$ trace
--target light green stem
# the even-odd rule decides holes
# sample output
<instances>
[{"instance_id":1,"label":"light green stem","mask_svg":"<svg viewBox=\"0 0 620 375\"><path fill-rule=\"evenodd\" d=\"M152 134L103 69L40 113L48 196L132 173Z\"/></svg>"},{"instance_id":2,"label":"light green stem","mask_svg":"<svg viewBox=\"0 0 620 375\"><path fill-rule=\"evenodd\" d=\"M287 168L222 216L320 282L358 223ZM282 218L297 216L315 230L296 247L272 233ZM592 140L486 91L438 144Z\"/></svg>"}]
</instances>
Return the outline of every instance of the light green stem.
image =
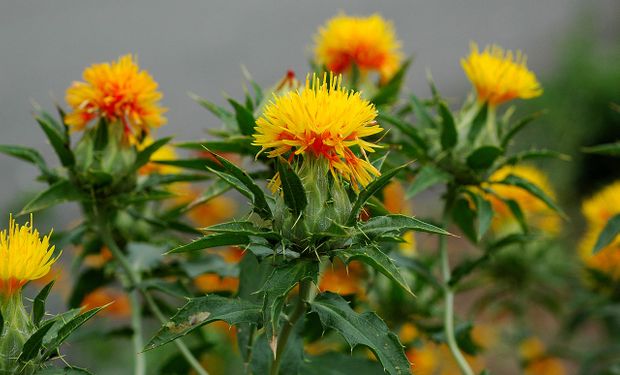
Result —
<instances>
[{"instance_id":1,"label":"light green stem","mask_svg":"<svg viewBox=\"0 0 620 375\"><path fill-rule=\"evenodd\" d=\"M144 355L141 354L143 350L141 310L138 298L138 293L142 294L149 308L162 323L166 323L167 319L156 304L152 297L147 290L140 287L140 275L134 270L126 256L120 249L113 238L106 219L98 220L98 228L103 241L109 249L115 259L124 271L129 280L130 288L136 288L131 292L132 312L132 327L134 330L134 346L136 350L136 356L135 373L142 375L146 374L146 367L144 361ZM174 341L180 352L199 375L209 375L207 371L203 368L184 343L179 339ZM142 372L137 372L141 369Z\"/></svg>"},{"instance_id":2,"label":"light green stem","mask_svg":"<svg viewBox=\"0 0 620 375\"><path fill-rule=\"evenodd\" d=\"M456 341L454 329L454 293L449 283L451 278L451 274L447 249L447 240L445 236L441 236L439 241L441 264L441 268L444 285L443 286L445 307L444 310L444 330L448 346L463 375L474 375L474 373L461 352ZM447 219L444 219L444 223L447 223Z\"/></svg>"}]
</instances>

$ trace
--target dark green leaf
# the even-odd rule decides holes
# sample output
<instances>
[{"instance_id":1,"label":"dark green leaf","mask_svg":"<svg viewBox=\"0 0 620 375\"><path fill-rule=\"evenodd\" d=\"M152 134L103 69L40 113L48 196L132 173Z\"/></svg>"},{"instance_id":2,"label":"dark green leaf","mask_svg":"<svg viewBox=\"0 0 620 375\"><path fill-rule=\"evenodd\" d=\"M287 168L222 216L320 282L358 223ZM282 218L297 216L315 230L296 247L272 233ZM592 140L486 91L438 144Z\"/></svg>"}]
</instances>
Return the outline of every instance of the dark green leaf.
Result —
<instances>
[{"instance_id":1,"label":"dark green leaf","mask_svg":"<svg viewBox=\"0 0 620 375\"><path fill-rule=\"evenodd\" d=\"M481 131L484 127L486 125L488 113L488 103L484 102L486 103L481 107L476 115L473 120L469 131L467 137L469 142L473 144Z\"/></svg>"},{"instance_id":2,"label":"dark green leaf","mask_svg":"<svg viewBox=\"0 0 620 375\"><path fill-rule=\"evenodd\" d=\"M41 290L34 299L33 304L33 317L32 319L35 326L38 326L45 313L45 303L48 296L56 280L52 280L46 285Z\"/></svg>"},{"instance_id":3,"label":"dark green leaf","mask_svg":"<svg viewBox=\"0 0 620 375\"><path fill-rule=\"evenodd\" d=\"M258 228L254 223L247 221L232 221L218 224L201 229L206 232L223 233L230 233L234 234L251 236L262 237L268 239L276 240L280 240L281 236L277 233L269 230Z\"/></svg>"},{"instance_id":4,"label":"dark green leaf","mask_svg":"<svg viewBox=\"0 0 620 375\"><path fill-rule=\"evenodd\" d=\"M440 169L430 164L426 165L419 170L412 183L409 187L406 192L406 196L408 199L413 197L423 191L435 185L448 182L451 180L451 176L447 173Z\"/></svg>"},{"instance_id":5,"label":"dark green leaf","mask_svg":"<svg viewBox=\"0 0 620 375\"><path fill-rule=\"evenodd\" d=\"M51 186L46 190L40 193L31 200L26 205L18 215L22 215L45 209L64 202L80 200L82 198L82 194L74 187L72 183L67 180L61 180Z\"/></svg>"},{"instance_id":6,"label":"dark green leaf","mask_svg":"<svg viewBox=\"0 0 620 375\"><path fill-rule=\"evenodd\" d=\"M239 235L232 233L218 233L214 234L210 234L184 245L179 246L167 252L166 254L187 252L222 246L243 245L247 245L250 241L247 235Z\"/></svg>"},{"instance_id":7,"label":"dark green leaf","mask_svg":"<svg viewBox=\"0 0 620 375\"><path fill-rule=\"evenodd\" d=\"M265 326L265 331L268 339L273 341L278 330L280 317L287 295L300 281L309 279L316 282L319 271L319 265L317 261L311 260L288 262L281 266L277 266L265 282L260 292L264 293L263 308L263 319Z\"/></svg>"},{"instance_id":8,"label":"dark green leaf","mask_svg":"<svg viewBox=\"0 0 620 375\"><path fill-rule=\"evenodd\" d=\"M255 120L253 113L235 100L229 98L228 101L233 107L235 111L235 117L241 134L248 136L254 134Z\"/></svg>"},{"instance_id":9,"label":"dark green leaf","mask_svg":"<svg viewBox=\"0 0 620 375\"><path fill-rule=\"evenodd\" d=\"M399 171L408 166L408 164L405 164L384 173L379 177L373 181L363 190L359 194L353 206L347 221L347 225L352 225L356 222L363 207L367 202L373 196L386 186Z\"/></svg>"},{"instance_id":10,"label":"dark green leaf","mask_svg":"<svg viewBox=\"0 0 620 375\"><path fill-rule=\"evenodd\" d=\"M540 117L546 113L546 111L538 111L521 119L511 126L510 130L505 134L501 141L501 148L505 148L513 137L521 130L527 125L534 120Z\"/></svg>"},{"instance_id":11,"label":"dark green leaf","mask_svg":"<svg viewBox=\"0 0 620 375\"><path fill-rule=\"evenodd\" d=\"M441 145L444 150L452 149L456 144L458 140L458 136L454 119L450 110L444 102L439 102L439 113L442 119L441 140Z\"/></svg>"},{"instance_id":12,"label":"dark green leaf","mask_svg":"<svg viewBox=\"0 0 620 375\"><path fill-rule=\"evenodd\" d=\"M469 200L463 197L459 197L455 202L452 211L452 218L455 223L468 238L474 243L478 237L476 230L475 224L476 214L472 208Z\"/></svg>"},{"instance_id":13,"label":"dark green leaf","mask_svg":"<svg viewBox=\"0 0 620 375\"><path fill-rule=\"evenodd\" d=\"M247 173L226 159L216 154L214 154L217 159L228 173L243 184L251 193L255 210L263 219L271 219L272 213L270 208L267 202L263 191L253 180Z\"/></svg>"},{"instance_id":14,"label":"dark green leaf","mask_svg":"<svg viewBox=\"0 0 620 375\"><path fill-rule=\"evenodd\" d=\"M443 229L427 223L413 217L399 214L391 214L383 216L373 217L366 222L361 224L359 227L360 232L364 235L370 237L380 236L390 234L394 234L399 235L406 231L410 230L422 232L433 233L443 235L449 235L451 234Z\"/></svg>"},{"instance_id":15,"label":"dark green leaf","mask_svg":"<svg viewBox=\"0 0 620 375\"><path fill-rule=\"evenodd\" d=\"M253 323L258 324L261 320L261 306L256 304L236 298L227 298L216 295L207 295L207 296L191 299L166 323L162 327L146 346L144 350L150 350L170 342L189 333L202 326L217 321L224 321L232 325L236 325L242 323Z\"/></svg>"},{"instance_id":16,"label":"dark green leaf","mask_svg":"<svg viewBox=\"0 0 620 375\"><path fill-rule=\"evenodd\" d=\"M278 160L278 171L281 183L283 195L285 203L290 209L294 216L298 217L302 213L308 202L304 187L300 179L288 162L282 158Z\"/></svg>"},{"instance_id":17,"label":"dark green leaf","mask_svg":"<svg viewBox=\"0 0 620 375\"><path fill-rule=\"evenodd\" d=\"M42 347L43 339L55 322L50 320L46 322L30 336L23 346L21 354L19 356L18 361L22 362L26 362L36 357Z\"/></svg>"},{"instance_id":18,"label":"dark green leaf","mask_svg":"<svg viewBox=\"0 0 620 375\"><path fill-rule=\"evenodd\" d=\"M70 320L59 329L57 334L46 346L45 344L46 350L44 357L47 357L51 354L77 329L101 310L107 307L109 304L89 310L75 317Z\"/></svg>"},{"instance_id":19,"label":"dark green leaf","mask_svg":"<svg viewBox=\"0 0 620 375\"><path fill-rule=\"evenodd\" d=\"M592 251L594 255L613 242L616 237L620 234L620 214L618 214L609 219L609 220L599 235L595 245Z\"/></svg>"},{"instance_id":20,"label":"dark green leaf","mask_svg":"<svg viewBox=\"0 0 620 375\"><path fill-rule=\"evenodd\" d=\"M397 99L409 66L412 60L408 59L401 65L399 69L386 84L381 87L375 96L371 100L376 106L380 106L385 104L389 104L393 102Z\"/></svg>"},{"instance_id":21,"label":"dark green leaf","mask_svg":"<svg viewBox=\"0 0 620 375\"><path fill-rule=\"evenodd\" d=\"M555 211L562 216L566 218L566 216L560 207L540 188L534 184L527 180L515 175L511 174L501 181L495 183L503 184L508 185L520 187L533 195L539 199L543 202L550 208Z\"/></svg>"},{"instance_id":22,"label":"dark green leaf","mask_svg":"<svg viewBox=\"0 0 620 375\"><path fill-rule=\"evenodd\" d=\"M506 199L500 198L509 208L513 216L517 221L522 229L523 233L528 233L529 229L525 215L521 209L520 205L514 200L510 199Z\"/></svg>"},{"instance_id":23,"label":"dark green leaf","mask_svg":"<svg viewBox=\"0 0 620 375\"><path fill-rule=\"evenodd\" d=\"M135 171L136 170L145 165L149 162L153 154L158 150L169 142L173 137L166 137L157 140L152 143L139 152L138 153L133 167Z\"/></svg>"},{"instance_id":24,"label":"dark green leaf","mask_svg":"<svg viewBox=\"0 0 620 375\"><path fill-rule=\"evenodd\" d=\"M35 165L45 175L50 173L45 161L41 155L37 150L30 148L21 146L5 145L0 145L0 152L29 162Z\"/></svg>"},{"instance_id":25,"label":"dark green leaf","mask_svg":"<svg viewBox=\"0 0 620 375\"><path fill-rule=\"evenodd\" d=\"M479 242L486 233L490 227L492 222L493 214L493 209L491 203L481 195L473 192L469 190L464 191L472 200L476 207L476 216L477 226L476 230L477 236L477 242Z\"/></svg>"},{"instance_id":26,"label":"dark green leaf","mask_svg":"<svg viewBox=\"0 0 620 375\"><path fill-rule=\"evenodd\" d=\"M497 159L503 152L503 150L494 146L482 146L471 153L466 159L467 165L471 168L475 170L484 170L490 168Z\"/></svg>"},{"instance_id":27,"label":"dark green leaf","mask_svg":"<svg viewBox=\"0 0 620 375\"><path fill-rule=\"evenodd\" d=\"M398 268L388 256L375 246L367 246L363 247L354 247L343 250L339 250L334 253L342 259L345 265L354 260L358 260L369 265L383 274L412 296L415 296Z\"/></svg>"},{"instance_id":28,"label":"dark green leaf","mask_svg":"<svg viewBox=\"0 0 620 375\"><path fill-rule=\"evenodd\" d=\"M589 153L606 155L615 156L620 156L620 142L613 143L604 144L588 147L582 148L583 152Z\"/></svg>"},{"instance_id":29,"label":"dark green leaf","mask_svg":"<svg viewBox=\"0 0 620 375\"><path fill-rule=\"evenodd\" d=\"M35 116L36 120L42 128L54 150L59 158L63 166L71 166L75 164L75 159L70 147L68 140L63 132L60 131L55 125L51 124L48 120L41 116Z\"/></svg>"},{"instance_id":30,"label":"dark green leaf","mask_svg":"<svg viewBox=\"0 0 620 375\"><path fill-rule=\"evenodd\" d=\"M410 374L410 364L396 335L389 330L384 321L379 318L375 313L368 312L361 314L356 313L342 297L332 293L321 293L311 304L311 309L318 314L324 327L334 329L348 342L351 347L362 345L369 347L381 362L386 372L390 374Z\"/></svg>"}]
</instances>

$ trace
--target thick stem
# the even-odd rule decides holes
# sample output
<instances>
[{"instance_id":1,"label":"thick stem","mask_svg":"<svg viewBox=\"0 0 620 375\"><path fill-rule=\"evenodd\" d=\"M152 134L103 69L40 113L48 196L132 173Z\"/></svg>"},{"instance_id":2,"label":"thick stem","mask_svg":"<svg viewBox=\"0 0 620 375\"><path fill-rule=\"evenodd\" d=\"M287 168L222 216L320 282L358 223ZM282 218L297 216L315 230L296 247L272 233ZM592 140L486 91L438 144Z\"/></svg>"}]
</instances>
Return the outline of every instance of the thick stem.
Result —
<instances>
[{"instance_id":1,"label":"thick stem","mask_svg":"<svg viewBox=\"0 0 620 375\"><path fill-rule=\"evenodd\" d=\"M306 279L299 282L299 297L295 308L287 322L284 325L281 330L277 343L277 347L274 359L271 368L271 375L278 375L282 358L289 338L294 329L294 327L299 319L306 313L306 305L312 285L312 280Z\"/></svg>"},{"instance_id":2,"label":"thick stem","mask_svg":"<svg viewBox=\"0 0 620 375\"><path fill-rule=\"evenodd\" d=\"M444 312L444 331L448 346L462 374L467 375L474 375L474 373L461 352L456 341L454 329L454 292L449 284L451 277L451 273L447 248L447 240L445 236L441 236L439 240L439 247L441 262L441 269L443 281L444 303L445 303ZM448 222L448 215L450 204L450 197L448 197L443 223L445 228Z\"/></svg>"},{"instance_id":3,"label":"thick stem","mask_svg":"<svg viewBox=\"0 0 620 375\"><path fill-rule=\"evenodd\" d=\"M157 305L147 290L140 288L140 275L134 270L129 261L114 240L108 225L106 218L98 218L97 223L101 238L125 273L129 281L129 289L133 289L130 293L132 305L132 327L134 331L134 346L141 345L136 348L136 356L135 373L141 375L146 373L144 361L144 356L140 354L143 350L141 308L137 297L140 292L145 299L149 308L158 319L163 323L168 321ZM209 375L207 371L203 368L180 338L174 341L183 356L199 375ZM143 372L138 372L142 366Z\"/></svg>"}]
</instances>

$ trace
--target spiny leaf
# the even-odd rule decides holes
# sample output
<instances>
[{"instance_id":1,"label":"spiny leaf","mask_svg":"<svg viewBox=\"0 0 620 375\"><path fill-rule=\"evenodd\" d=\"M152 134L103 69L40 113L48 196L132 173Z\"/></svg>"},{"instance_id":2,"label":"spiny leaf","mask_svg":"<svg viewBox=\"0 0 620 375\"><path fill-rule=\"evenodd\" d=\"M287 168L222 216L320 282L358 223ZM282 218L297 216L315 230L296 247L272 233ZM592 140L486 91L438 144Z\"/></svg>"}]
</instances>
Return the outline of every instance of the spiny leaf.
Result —
<instances>
[{"instance_id":1,"label":"spiny leaf","mask_svg":"<svg viewBox=\"0 0 620 375\"><path fill-rule=\"evenodd\" d=\"M415 296L398 268L391 259L376 246L367 246L363 247L355 247L333 252L342 259L345 264L347 264L354 260L358 260L369 265L383 274L412 296Z\"/></svg>"},{"instance_id":2,"label":"spiny leaf","mask_svg":"<svg viewBox=\"0 0 620 375\"><path fill-rule=\"evenodd\" d=\"M30 213L50 207L64 202L80 200L83 196L74 186L72 183L67 180L61 180L51 186L46 190L40 193L31 200L26 205L18 215L22 215Z\"/></svg>"},{"instance_id":3,"label":"spiny leaf","mask_svg":"<svg viewBox=\"0 0 620 375\"><path fill-rule=\"evenodd\" d=\"M45 344L46 350L44 357L48 357L50 355L77 329L101 310L110 305L106 303L106 305L89 310L75 317L70 320L59 329L57 334L46 346Z\"/></svg>"},{"instance_id":4,"label":"spiny leaf","mask_svg":"<svg viewBox=\"0 0 620 375\"><path fill-rule=\"evenodd\" d=\"M452 235L443 229L427 223L413 217L399 214L391 214L383 216L373 217L359 226L360 232L364 235L370 237L380 236L388 234L399 234L409 230L445 235Z\"/></svg>"},{"instance_id":5,"label":"spiny leaf","mask_svg":"<svg viewBox=\"0 0 620 375\"><path fill-rule=\"evenodd\" d=\"M38 326L45 313L45 303L48 296L56 280L52 280L42 288L35 298L33 302L33 323Z\"/></svg>"},{"instance_id":6,"label":"spiny leaf","mask_svg":"<svg viewBox=\"0 0 620 375\"><path fill-rule=\"evenodd\" d=\"M451 176L447 173L440 169L432 165L426 165L421 168L415 177L412 183L409 187L406 192L406 196L408 199L413 197L425 190L435 185L448 182L451 180Z\"/></svg>"},{"instance_id":7,"label":"spiny leaf","mask_svg":"<svg viewBox=\"0 0 620 375\"><path fill-rule=\"evenodd\" d=\"M232 325L236 325L242 323L252 323L259 324L261 320L261 309L260 305L236 298L227 298L215 295L207 295L207 296L190 299L184 306L179 309L169 322L165 323L162 327L146 346L144 350L150 350L168 343L180 337L185 336L201 326L217 321L224 321Z\"/></svg>"},{"instance_id":8,"label":"spiny leaf","mask_svg":"<svg viewBox=\"0 0 620 375\"><path fill-rule=\"evenodd\" d=\"M36 357L42 347L43 340L45 336L55 322L51 320L44 323L36 332L32 334L24 344L22 351L18 359L19 362L26 362Z\"/></svg>"},{"instance_id":9,"label":"spiny leaf","mask_svg":"<svg viewBox=\"0 0 620 375\"><path fill-rule=\"evenodd\" d=\"M278 233L257 227L254 223L247 221L232 221L230 222L222 223L203 228L201 229L206 232L223 233L229 233L242 235L262 237L267 239L276 240L276 241L281 239L281 237Z\"/></svg>"},{"instance_id":10,"label":"spiny leaf","mask_svg":"<svg viewBox=\"0 0 620 375\"><path fill-rule=\"evenodd\" d=\"M166 253L167 254L187 252L222 246L243 245L247 245L250 241L247 235L228 233L217 233L213 234L210 234L195 240L187 244L176 247Z\"/></svg>"},{"instance_id":11,"label":"spiny leaf","mask_svg":"<svg viewBox=\"0 0 620 375\"><path fill-rule=\"evenodd\" d=\"M404 353L403 347L395 333L390 332L384 321L374 313L368 312L361 314L356 313L342 297L329 292L320 294L311 304L311 309L318 314L324 327L336 330L351 346L364 345L371 349L380 361L387 373L398 375L410 374L410 364Z\"/></svg>"}]
</instances>

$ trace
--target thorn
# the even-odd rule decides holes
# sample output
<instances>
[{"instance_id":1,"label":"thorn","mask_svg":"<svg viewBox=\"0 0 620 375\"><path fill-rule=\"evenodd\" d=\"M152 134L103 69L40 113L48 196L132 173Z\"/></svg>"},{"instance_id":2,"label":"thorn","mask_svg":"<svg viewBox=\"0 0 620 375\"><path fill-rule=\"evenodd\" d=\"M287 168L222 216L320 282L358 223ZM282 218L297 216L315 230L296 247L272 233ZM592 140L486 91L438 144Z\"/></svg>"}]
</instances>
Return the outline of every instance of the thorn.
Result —
<instances>
[{"instance_id":1,"label":"thorn","mask_svg":"<svg viewBox=\"0 0 620 375\"><path fill-rule=\"evenodd\" d=\"M273 354L274 360L276 359L277 343L277 336L275 335L273 335L271 340L270 341L269 345L271 349Z\"/></svg>"}]
</instances>

